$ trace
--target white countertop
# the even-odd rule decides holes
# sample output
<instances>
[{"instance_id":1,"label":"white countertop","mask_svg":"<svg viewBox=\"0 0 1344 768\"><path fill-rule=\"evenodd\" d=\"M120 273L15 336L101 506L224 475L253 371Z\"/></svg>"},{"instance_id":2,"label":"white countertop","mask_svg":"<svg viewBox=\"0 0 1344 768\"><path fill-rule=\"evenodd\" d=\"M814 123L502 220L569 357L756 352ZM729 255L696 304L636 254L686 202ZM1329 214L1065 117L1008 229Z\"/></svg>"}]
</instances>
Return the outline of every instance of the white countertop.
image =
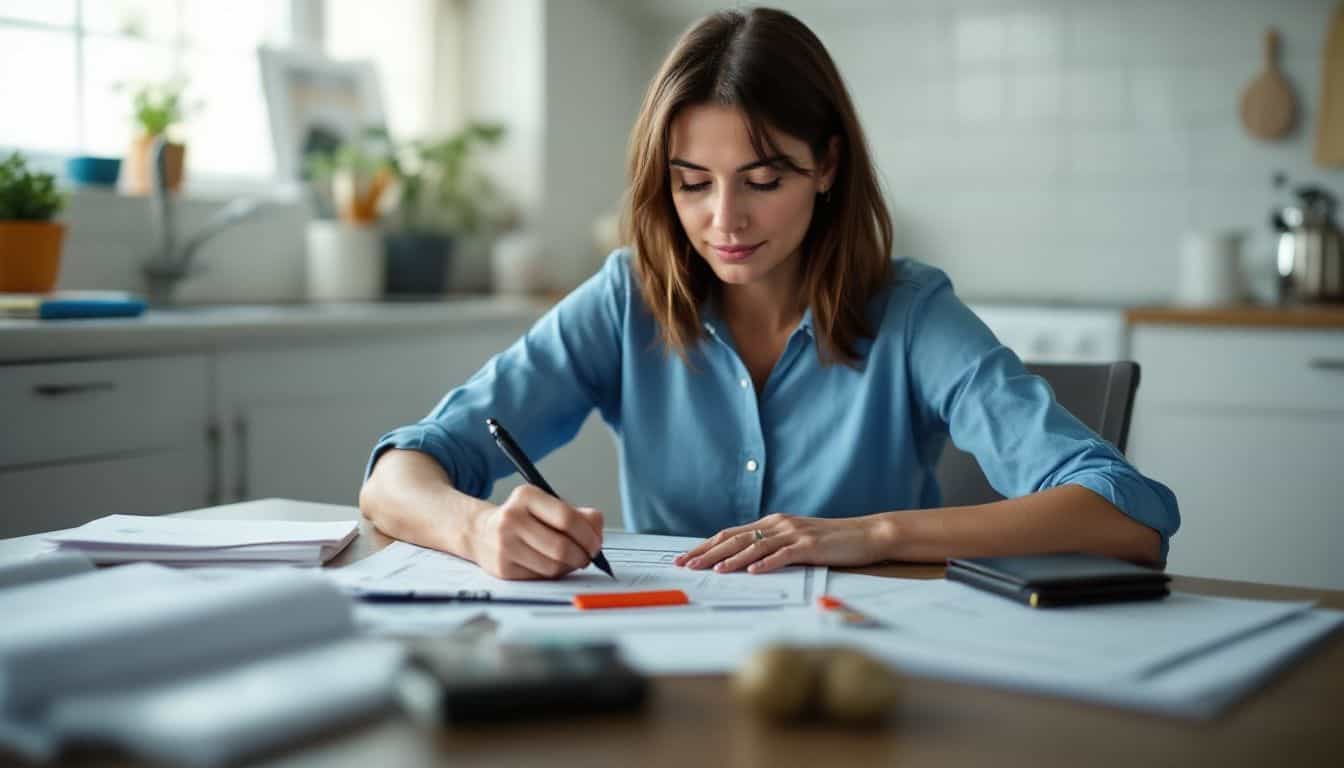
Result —
<instances>
[{"instance_id":1,"label":"white countertop","mask_svg":"<svg viewBox=\"0 0 1344 768\"><path fill-rule=\"evenodd\" d=\"M441 301L332 304L186 306L168 309L151 309L138 318L63 320L0 319L0 363L189 351L309 340L319 342L335 341L352 336L459 331L500 324L525 325L540 317L550 305L539 299L482 296L445 299Z\"/></svg>"}]
</instances>

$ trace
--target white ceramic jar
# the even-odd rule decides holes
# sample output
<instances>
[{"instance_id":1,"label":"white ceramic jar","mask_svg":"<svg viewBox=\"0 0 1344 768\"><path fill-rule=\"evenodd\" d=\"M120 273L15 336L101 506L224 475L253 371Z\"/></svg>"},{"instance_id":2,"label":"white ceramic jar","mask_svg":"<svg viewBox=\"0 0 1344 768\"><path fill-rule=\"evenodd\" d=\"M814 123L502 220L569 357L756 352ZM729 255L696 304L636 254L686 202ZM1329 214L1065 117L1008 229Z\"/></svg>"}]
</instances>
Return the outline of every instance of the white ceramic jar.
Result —
<instances>
[{"instance_id":1,"label":"white ceramic jar","mask_svg":"<svg viewBox=\"0 0 1344 768\"><path fill-rule=\"evenodd\" d=\"M307 245L307 296L311 302L369 301L381 299L383 292L384 270L384 255L381 229L375 226L363 226L330 219L316 219L308 223L306 235Z\"/></svg>"}]
</instances>

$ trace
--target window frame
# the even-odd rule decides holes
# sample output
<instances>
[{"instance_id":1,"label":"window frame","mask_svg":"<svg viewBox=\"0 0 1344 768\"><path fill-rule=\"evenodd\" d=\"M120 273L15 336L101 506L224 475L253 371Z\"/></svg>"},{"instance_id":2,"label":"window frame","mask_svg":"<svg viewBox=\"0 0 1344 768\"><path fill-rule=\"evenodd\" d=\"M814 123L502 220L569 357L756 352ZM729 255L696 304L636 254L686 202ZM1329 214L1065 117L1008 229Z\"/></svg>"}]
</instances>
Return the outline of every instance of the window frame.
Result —
<instances>
[{"instance_id":1,"label":"window frame","mask_svg":"<svg viewBox=\"0 0 1344 768\"><path fill-rule=\"evenodd\" d=\"M67 34L73 37L75 61L74 102L75 144L79 149L86 146L88 130L84 96L86 77L85 47L88 37L112 36L102 31L89 29L86 25L84 9L86 4L98 0L73 0L74 18L70 24L58 23L0 15L0 28L24 29ZM323 0L276 0L283 4L288 44L296 48L319 51L323 49L325 8ZM214 196L236 190L253 191L273 183L277 176L194 173L188 179L189 191ZM32 149L18 144L0 144L0 151L19 150L31 159L33 166L53 173L65 181L65 160L72 156L68 153ZM169 44L174 68L180 71L187 55L192 49L187 43L186 31L182 25L182 0L176 0L179 9L177 27Z\"/></svg>"}]
</instances>

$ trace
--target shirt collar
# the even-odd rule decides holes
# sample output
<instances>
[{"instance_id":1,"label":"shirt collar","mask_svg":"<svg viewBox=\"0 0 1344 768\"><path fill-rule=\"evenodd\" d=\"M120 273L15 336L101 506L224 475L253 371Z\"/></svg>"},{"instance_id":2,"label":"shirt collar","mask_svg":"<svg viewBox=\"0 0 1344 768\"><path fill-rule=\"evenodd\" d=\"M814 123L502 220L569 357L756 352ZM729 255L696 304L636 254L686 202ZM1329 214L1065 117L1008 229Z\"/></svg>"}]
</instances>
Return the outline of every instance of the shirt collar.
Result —
<instances>
[{"instance_id":1,"label":"shirt collar","mask_svg":"<svg viewBox=\"0 0 1344 768\"><path fill-rule=\"evenodd\" d=\"M725 327L725 322L720 311L718 299L711 295L702 301L699 308L702 326L712 334L719 335L724 333ZM804 312L795 331L802 330L815 340L812 309L809 305Z\"/></svg>"}]
</instances>

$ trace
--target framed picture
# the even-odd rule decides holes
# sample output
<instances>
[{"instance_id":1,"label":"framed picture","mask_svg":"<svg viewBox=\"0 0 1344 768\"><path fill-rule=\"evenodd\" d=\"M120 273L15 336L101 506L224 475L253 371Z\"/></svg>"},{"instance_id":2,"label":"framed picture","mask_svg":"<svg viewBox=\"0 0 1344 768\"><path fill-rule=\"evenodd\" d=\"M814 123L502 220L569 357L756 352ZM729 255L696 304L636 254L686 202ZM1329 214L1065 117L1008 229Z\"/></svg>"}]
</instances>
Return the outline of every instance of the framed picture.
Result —
<instances>
[{"instance_id":1,"label":"framed picture","mask_svg":"<svg viewBox=\"0 0 1344 768\"><path fill-rule=\"evenodd\" d=\"M371 61L336 61L317 54L261 46L258 51L261 75L275 152L277 175L282 179L296 180L304 178L304 159L310 152L331 152L344 142L373 129L385 129L386 123L378 77Z\"/></svg>"}]
</instances>

